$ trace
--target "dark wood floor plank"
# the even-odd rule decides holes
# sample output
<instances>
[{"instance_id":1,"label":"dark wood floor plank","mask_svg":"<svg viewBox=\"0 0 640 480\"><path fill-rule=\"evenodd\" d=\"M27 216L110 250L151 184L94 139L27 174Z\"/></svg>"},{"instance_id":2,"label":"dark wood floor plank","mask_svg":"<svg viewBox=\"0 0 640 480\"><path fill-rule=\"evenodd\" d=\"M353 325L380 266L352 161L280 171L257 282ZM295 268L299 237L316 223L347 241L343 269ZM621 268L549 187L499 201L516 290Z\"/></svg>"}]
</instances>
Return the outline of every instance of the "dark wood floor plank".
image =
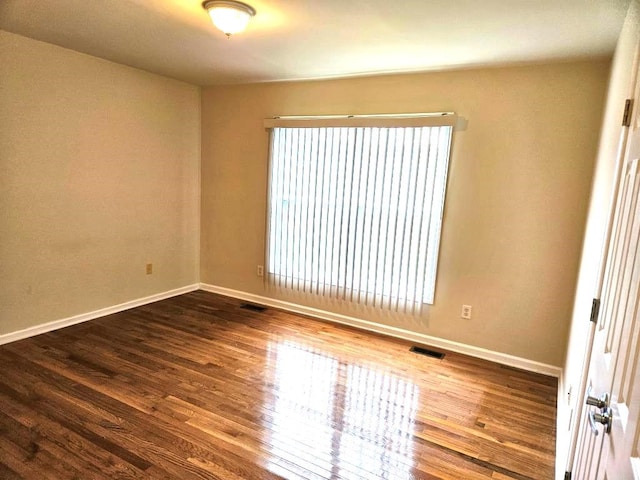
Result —
<instances>
[{"instance_id":1,"label":"dark wood floor plank","mask_svg":"<svg viewBox=\"0 0 640 480\"><path fill-rule=\"evenodd\" d=\"M0 363L4 374L0 379L0 478L52 478L57 480L85 478L271 480L279 478L329 479L395 479L546 480L554 477L556 379L448 352L442 360L409 353L409 343L272 309L261 312L240 309L240 301L198 291L0 347Z\"/></svg>"},{"instance_id":2,"label":"dark wood floor plank","mask_svg":"<svg viewBox=\"0 0 640 480\"><path fill-rule=\"evenodd\" d=\"M19 480L23 478L23 477L13 470L8 466L3 463L0 462L0 477L4 480Z\"/></svg>"},{"instance_id":3,"label":"dark wood floor plank","mask_svg":"<svg viewBox=\"0 0 640 480\"><path fill-rule=\"evenodd\" d=\"M99 436L98 443L108 451L119 456L131 464L146 470L154 461L156 465L155 473L151 478L159 478L158 472L160 466L164 472L163 478L210 478L200 472L192 472L192 463L187 463L191 452L197 452L205 457L209 454L198 448L198 443L191 443L175 436L169 427L156 420L153 424L136 409L106 394L92 390L88 387L74 382L53 372L46 373L44 369L36 372L34 378L27 374L25 378L34 386L39 380L48 378L63 394L76 395L73 405L65 402L69 401L52 390L48 396L47 402L52 406L42 405L39 409L90 441ZM113 443L121 444L134 450L139 449L146 458L142 460ZM142 438L134 436L133 431L143 430L145 434ZM32 396L39 397L41 392L34 390ZM68 413L62 419L58 411ZM20 365L20 359L14 359L15 364ZM85 402L83 398L91 399L91 403ZM87 426L91 427L94 431L87 431ZM207 439L199 438L200 443ZM80 408L82 413L74 412Z\"/></svg>"},{"instance_id":4,"label":"dark wood floor plank","mask_svg":"<svg viewBox=\"0 0 640 480\"><path fill-rule=\"evenodd\" d=\"M49 411L44 411L30 400L26 400L4 383L0 383L0 403L3 407L5 412L15 420L27 416L29 420L29 426L35 430L41 438L40 443L47 439L46 449L54 453L58 457L73 465L81 466L80 470L86 470L90 472L89 478L95 477L100 478L106 477L134 479L145 478L140 471L128 464L118 459L111 453L76 431L78 429L66 424L59 423L48 415ZM26 463L34 463L32 459L42 460L39 449L36 453L20 457ZM78 459L74 464L73 460L74 456Z\"/></svg>"},{"instance_id":5,"label":"dark wood floor plank","mask_svg":"<svg viewBox=\"0 0 640 480\"><path fill-rule=\"evenodd\" d=\"M44 476L49 475L56 479L71 475L81 479L80 472L67 463L64 459L53 455L49 450L49 444L46 439L41 436L37 429L28 428L17 421L0 412L0 435L17 446L22 449L23 460L27 462L34 462L39 465L38 468L44 470ZM1 474L0 478L5 478Z\"/></svg>"}]
</instances>

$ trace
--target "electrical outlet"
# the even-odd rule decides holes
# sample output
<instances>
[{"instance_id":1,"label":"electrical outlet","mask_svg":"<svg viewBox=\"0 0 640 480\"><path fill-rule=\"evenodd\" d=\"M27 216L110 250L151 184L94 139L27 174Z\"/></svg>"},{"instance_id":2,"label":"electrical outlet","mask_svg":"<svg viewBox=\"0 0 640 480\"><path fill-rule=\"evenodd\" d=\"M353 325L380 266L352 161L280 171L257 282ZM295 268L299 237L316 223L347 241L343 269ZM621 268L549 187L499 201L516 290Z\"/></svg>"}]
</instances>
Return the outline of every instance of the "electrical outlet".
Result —
<instances>
[{"instance_id":1,"label":"electrical outlet","mask_svg":"<svg viewBox=\"0 0 640 480\"><path fill-rule=\"evenodd\" d=\"M263 265L257 265L257 276L259 277L263 277L264 273L264 269Z\"/></svg>"},{"instance_id":2,"label":"electrical outlet","mask_svg":"<svg viewBox=\"0 0 640 480\"><path fill-rule=\"evenodd\" d=\"M147 265L146 263L146 274L149 275L153 273L153 265L152 263L148 263Z\"/></svg>"},{"instance_id":3,"label":"electrical outlet","mask_svg":"<svg viewBox=\"0 0 640 480\"><path fill-rule=\"evenodd\" d=\"M468 305L462 305L461 316L461 318L466 319L471 319L472 306Z\"/></svg>"}]
</instances>

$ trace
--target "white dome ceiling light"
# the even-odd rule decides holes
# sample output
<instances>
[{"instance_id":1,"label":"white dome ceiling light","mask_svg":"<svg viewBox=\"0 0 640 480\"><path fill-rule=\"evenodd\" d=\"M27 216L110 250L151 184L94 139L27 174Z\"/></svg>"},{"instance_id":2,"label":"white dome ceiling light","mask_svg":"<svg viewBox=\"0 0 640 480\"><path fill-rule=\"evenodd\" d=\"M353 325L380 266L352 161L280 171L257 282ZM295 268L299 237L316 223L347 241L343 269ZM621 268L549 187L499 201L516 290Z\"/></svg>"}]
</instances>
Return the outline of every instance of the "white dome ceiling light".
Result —
<instances>
[{"instance_id":1,"label":"white dome ceiling light","mask_svg":"<svg viewBox=\"0 0 640 480\"><path fill-rule=\"evenodd\" d=\"M207 10L214 25L229 37L233 34L241 32L245 30L251 18L256 14L256 10L249 5L238 1L228 0L209 0L202 3L203 8Z\"/></svg>"}]
</instances>

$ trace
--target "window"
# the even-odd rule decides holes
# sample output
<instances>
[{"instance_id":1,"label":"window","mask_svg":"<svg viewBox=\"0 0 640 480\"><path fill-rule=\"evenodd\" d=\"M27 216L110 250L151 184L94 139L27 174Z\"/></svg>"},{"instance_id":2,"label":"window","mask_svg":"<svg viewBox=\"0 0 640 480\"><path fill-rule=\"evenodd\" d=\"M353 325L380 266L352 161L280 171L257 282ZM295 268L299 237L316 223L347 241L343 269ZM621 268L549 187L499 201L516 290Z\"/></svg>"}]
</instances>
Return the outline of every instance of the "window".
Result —
<instances>
[{"instance_id":1,"label":"window","mask_svg":"<svg viewBox=\"0 0 640 480\"><path fill-rule=\"evenodd\" d=\"M422 118L409 117L409 126L393 126L408 119L385 119L382 126L367 126L366 116L362 125L351 126L352 118L343 121L329 119L316 126L313 121L273 122L271 135L268 228L267 269L269 280L283 287L375 306L413 311L424 303L433 303L439 244L454 116ZM435 123L435 125L415 125L415 123Z\"/></svg>"}]
</instances>

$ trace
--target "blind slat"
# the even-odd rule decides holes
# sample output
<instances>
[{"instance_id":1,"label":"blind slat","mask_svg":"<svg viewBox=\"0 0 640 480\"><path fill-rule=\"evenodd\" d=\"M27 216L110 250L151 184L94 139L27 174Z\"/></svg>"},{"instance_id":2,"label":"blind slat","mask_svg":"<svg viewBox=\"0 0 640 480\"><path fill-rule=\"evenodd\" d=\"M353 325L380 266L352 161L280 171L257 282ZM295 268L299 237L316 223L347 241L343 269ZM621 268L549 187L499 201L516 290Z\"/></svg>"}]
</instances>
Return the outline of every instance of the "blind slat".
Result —
<instances>
[{"instance_id":1,"label":"blind slat","mask_svg":"<svg viewBox=\"0 0 640 480\"><path fill-rule=\"evenodd\" d=\"M375 272L380 272L380 275L374 275L375 281L373 291L374 296L373 301L373 306L376 306L379 295L381 306L384 299L384 250L382 247L384 237L383 226L384 225L383 216L385 202L383 200L387 183L386 176L387 165L391 165L391 162L380 162L380 158L387 158L389 151L389 136L388 131L384 138L383 155L378 157L378 167L382 163L381 174L381 181L380 186L376 188L376 192L380 201L379 205L375 206L379 212L377 224L377 242L375 242L376 250L374 269ZM382 254L382 265L380 264L381 252Z\"/></svg>"},{"instance_id":2,"label":"blind slat","mask_svg":"<svg viewBox=\"0 0 640 480\"><path fill-rule=\"evenodd\" d=\"M411 158L407 161L407 157L411 156L412 152L415 129L407 129L406 132L410 137L403 142L402 163L400 173L400 182L398 204L398 210L399 214L396 220L395 230L398 237L396 244L396 252L394 256L396 260L394 268L395 279L394 282L397 287L397 293L395 296L395 311L398 311L403 289L403 279L405 278L404 265L405 258L404 257L405 235L407 219L409 215L409 196L410 192L409 185L410 174L412 165ZM407 299L405 293L403 300ZM406 172L408 167L409 173Z\"/></svg>"}]
</instances>

